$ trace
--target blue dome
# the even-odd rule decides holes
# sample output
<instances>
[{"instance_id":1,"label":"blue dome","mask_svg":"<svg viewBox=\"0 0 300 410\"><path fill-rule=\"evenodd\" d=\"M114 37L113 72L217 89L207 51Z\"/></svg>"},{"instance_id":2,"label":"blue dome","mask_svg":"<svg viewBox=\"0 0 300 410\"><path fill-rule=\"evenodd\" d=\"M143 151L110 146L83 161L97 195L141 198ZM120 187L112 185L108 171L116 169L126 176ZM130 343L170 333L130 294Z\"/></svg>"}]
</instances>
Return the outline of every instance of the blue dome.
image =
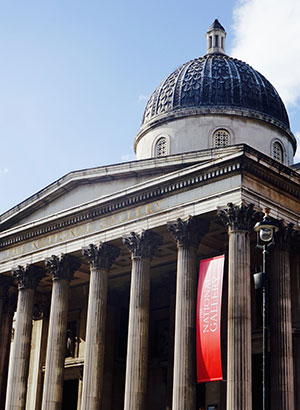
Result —
<instances>
[{"instance_id":1,"label":"blue dome","mask_svg":"<svg viewBox=\"0 0 300 410\"><path fill-rule=\"evenodd\" d=\"M207 54L206 56L198 58L184 64L167 77L151 96L146 106L142 123L142 128L153 123L170 120L171 118L206 113L232 114L237 112L241 115L255 117L272 123L289 132L289 119L284 105L278 93L268 80L246 63L222 54Z\"/></svg>"}]
</instances>

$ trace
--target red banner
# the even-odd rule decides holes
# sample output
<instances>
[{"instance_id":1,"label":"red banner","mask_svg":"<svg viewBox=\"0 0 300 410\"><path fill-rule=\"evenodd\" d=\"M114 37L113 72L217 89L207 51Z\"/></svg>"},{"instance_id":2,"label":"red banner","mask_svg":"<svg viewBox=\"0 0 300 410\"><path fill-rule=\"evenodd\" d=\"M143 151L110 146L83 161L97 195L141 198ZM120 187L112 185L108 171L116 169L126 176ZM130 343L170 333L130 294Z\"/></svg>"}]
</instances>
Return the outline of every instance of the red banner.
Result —
<instances>
[{"instance_id":1,"label":"red banner","mask_svg":"<svg viewBox=\"0 0 300 410\"><path fill-rule=\"evenodd\" d=\"M221 314L222 292L224 261L224 255L200 261L197 302L197 335L196 339L197 345L197 383L203 382L222 380L221 345Z\"/></svg>"}]
</instances>

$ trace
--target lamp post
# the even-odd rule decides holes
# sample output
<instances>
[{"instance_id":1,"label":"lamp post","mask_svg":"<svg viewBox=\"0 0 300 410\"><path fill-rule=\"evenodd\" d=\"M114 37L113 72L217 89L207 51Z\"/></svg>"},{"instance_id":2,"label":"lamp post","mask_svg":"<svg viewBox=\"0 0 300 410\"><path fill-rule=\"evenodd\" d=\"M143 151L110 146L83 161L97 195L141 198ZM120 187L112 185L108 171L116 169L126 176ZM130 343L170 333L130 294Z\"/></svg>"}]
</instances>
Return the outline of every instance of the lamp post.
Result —
<instances>
[{"instance_id":1,"label":"lamp post","mask_svg":"<svg viewBox=\"0 0 300 410\"><path fill-rule=\"evenodd\" d=\"M269 207L264 209L265 214L262 221L257 223L254 227L254 229L257 233L257 248L262 249L263 259L263 271L254 275L255 289L262 288L263 296L263 362L263 410L269 410L269 399L268 395L269 391L269 358L268 351L269 329L268 295L269 297L268 277L266 267L266 261L269 250L275 243L273 234L279 230L278 226L273 222L269 216L270 211Z\"/></svg>"}]
</instances>

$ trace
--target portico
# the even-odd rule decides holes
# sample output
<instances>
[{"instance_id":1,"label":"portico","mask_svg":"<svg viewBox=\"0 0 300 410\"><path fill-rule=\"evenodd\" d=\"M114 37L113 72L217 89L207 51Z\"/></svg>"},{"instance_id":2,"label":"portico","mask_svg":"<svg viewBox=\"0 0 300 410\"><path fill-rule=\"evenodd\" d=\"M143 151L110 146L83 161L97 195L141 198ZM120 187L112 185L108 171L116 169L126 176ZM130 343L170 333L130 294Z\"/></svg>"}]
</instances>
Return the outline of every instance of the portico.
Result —
<instances>
[{"instance_id":1,"label":"portico","mask_svg":"<svg viewBox=\"0 0 300 410\"><path fill-rule=\"evenodd\" d=\"M10 353L10 364L2 367L1 378L9 373L5 409L30 409L30 403L43 410L63 408L86 409L144 409L147 403L149 409L168 408L186 410L214 402L222 409L230 408L240 410L241 402L248 409L252 409L251 368L251 339L256 347L262 332L259 323L260 309L255 300L251 283L251 273L259 268L260 262L251 228L255 212L261 211L263 206L271 206L274 219L284 219L284 227L294 223L291 233L295 238L299 229L297 215L298 197L291 193L298 177L274 168L274 177L269 183L277 187L279 172L290 198L288 204L285 192L270 194L263 177L272 163L266 156L258 165L256 151L245 146L188 155L183 161L177 156L158 163L154 178L82 206L63 211L55 216L48 215L38 221L15 222L13 227L1 232L0 269L2 289L17 290L11 279L11 271L16 267L29 278L30 287L18 286L18 305L13 326L16 330ZM227 257L223 310L223 360L226 382L216 382L213 389L207 384L198 395L195 389L195 350L194 341L197 266L200 259L225 253ZM296 304L295 295L287 290L282 290L290 301L283 313L281 303L275 320L279 330L274 333L274 340L288 339L291 353L292 329L297 323L294 318L287 327L283 318L291 314L291 304ZM274 371L289 375L288 388L281 391L275 384L273 388L280 396L286 393L292 410L294 375L284 350L276 353L278 365ZM32 344L32 354L17 352L30 344L32 334L40 334L39 344ZM33 309L38 309L42 295L46 305L32 323ZM148 173L154 166L145 162L140 172ZM12 374L22 375L22 384L12 382ZM29 390L25 381L37 375ZM287 267L289 251L285 250L284 263ZM296 267L284 270L288 278ZM26 324L26 333L19 329L20 323ZM223 221L218 215L218 210L223 212ZM9 349L2 349L8 359ZM0 320L6 320L4 309ZM32 272L44 272L39 277ZM239 366L241 354L243 368ZM206 161L214 155L214 161ZM70 397L77 398L71 404Z\"/></svg>"}]
</instances>

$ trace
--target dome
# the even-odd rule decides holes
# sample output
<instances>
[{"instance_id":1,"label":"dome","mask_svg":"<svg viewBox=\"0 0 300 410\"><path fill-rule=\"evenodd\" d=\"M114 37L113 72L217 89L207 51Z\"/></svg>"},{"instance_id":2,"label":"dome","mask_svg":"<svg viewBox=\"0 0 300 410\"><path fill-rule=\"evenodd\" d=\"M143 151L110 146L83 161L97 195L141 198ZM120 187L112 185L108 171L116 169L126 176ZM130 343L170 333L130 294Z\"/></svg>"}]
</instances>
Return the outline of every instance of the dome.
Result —
<instances>
[{"instance_id":1,"label":"dome","mask_svg":"<svg viewBox=\"0 0 300 410\"><path fill-rule=\"evenodd\" d=\"M247 64L224 54L208 54L203 57L197 58L184 64L167 77L154 92L147 103L144 113L142 124L142 128L153 123L180 117L204 113L226 113L226 110L235 111L240 115L257 118L273 123L286 131L289 131L289 119L284 105L277 91L266 78Z\"/></svg>"},{"instance_id":2,"label":"dome","mask_svg":"<svg viewBox=\"0 0 300 410\"><path fill-rule=\"evenodd\" d=\"M207 54L202 57L196 58L182 65L167 77L155 90L148 101L144 113L141 127L135 138L134 147L137 159L141 159L220 147L238 144L246 144L285 164L291 164L297 147L296 139L290 130L290 125L286 109L277 91L266 78L246 63L225 54L226 31L216 18L206 33L207 49Z\"/></svg>"}]
</instances>

